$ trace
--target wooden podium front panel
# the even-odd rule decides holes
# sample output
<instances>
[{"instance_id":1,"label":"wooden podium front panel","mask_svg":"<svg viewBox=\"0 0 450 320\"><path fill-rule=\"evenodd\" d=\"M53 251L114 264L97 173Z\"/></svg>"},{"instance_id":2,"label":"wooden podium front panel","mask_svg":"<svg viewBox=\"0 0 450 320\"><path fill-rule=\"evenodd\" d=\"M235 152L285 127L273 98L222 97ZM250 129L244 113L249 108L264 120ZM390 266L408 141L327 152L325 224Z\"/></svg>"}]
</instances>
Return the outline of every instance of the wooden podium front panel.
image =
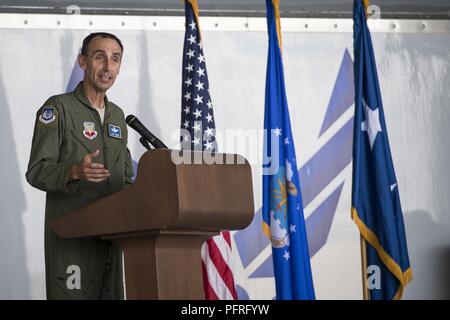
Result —
<instances>
[{"instance_id":1,"label":"wooden podium front panel","mask_svg":"<svg viewBox=\"0 0 450 320\"><path fill-rule=\"evenodd\" d=\"M200 236L170 235L158 236L156 253L157 261L157 267L159 295L159 299L187 299L204 300L205 298L203 286L203 282L201 260L201 247L208 237Z\"/></svg>"},{"instance_id":2,"label":"wooden podium front panel","mask_svg":"<svg viewBox=\"0 0 450 320\"><path fill-rule=\"evenodd\" d=\"M113 238L109 240L116 242L123 249L124 257L126 297L131 300L138 299L205 300L204 293L201 260L201 247L206 240L217 233L207 233L199 234L178 232L180 233L171 232L171 233L160 233L122 238Z\"/></svg>"}]
</instances>

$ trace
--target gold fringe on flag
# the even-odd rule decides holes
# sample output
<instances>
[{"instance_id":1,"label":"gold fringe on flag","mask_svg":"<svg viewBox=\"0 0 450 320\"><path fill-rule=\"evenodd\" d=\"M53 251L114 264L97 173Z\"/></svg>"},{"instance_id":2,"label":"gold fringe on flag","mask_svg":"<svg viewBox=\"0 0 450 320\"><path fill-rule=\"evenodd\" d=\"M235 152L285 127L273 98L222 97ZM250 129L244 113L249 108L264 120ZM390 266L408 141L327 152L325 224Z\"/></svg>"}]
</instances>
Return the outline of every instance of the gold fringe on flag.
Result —
<instances>
[{"instance_id":1,"label":"gold fringe on flag","mask_svg":"<svg viewBox=\"0 0 450 320\"><path fill-rule=\"evenodd\" d=\"M281 52L282 50L282 45L281 28L280 23L279 4L279 0L272 0L273 5L274 7L274 11L275 15L277 32L280 51Z\"/></svg>"},{"instance_id":2,"label":"gold fringe on flag","mask_svg":"<svg viewBox=\"0 0 450 320\"><path fill-rule=\"evenodd\" d=\"M367 12L367 9L370 4L369 5L369 0L363 0L363 3L366 10Z\"/></svg>"},{"instance_id":3,"label":"gold fringe on flag","mask_svg":"<svg viewBox=\"0 0 450 320\"><path fill-rule=\"evenodd\" d=\"M201 36L199 21L199 13L198 7L197 0L185 0L189 3L190 3L193 9L199 34L201 38Z\"/></svg>"},{"instance_id":4,"label":"gold fringe on flag","mask_svg":"<svg viewBox=\"0 0 450 320\"><path fill-rule=\"evenodd\" d=\"M365 9L366 19L368 19L370 15L367 11L367 10L369 6L370 5L369 0L363 0L363 4Z\"/></svg>"}]
</instances>

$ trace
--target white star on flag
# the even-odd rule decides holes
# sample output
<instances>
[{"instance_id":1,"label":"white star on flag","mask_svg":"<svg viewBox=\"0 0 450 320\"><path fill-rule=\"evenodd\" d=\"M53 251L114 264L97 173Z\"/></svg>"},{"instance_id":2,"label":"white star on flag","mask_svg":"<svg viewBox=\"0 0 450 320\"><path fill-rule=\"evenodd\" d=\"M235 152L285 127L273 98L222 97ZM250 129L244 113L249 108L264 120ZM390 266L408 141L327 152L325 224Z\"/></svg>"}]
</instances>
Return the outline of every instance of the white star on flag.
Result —
<instances>
[{"instance_id":1,"label":"white star on flag","mask_svg":"<svg viewBox=\"0 0 450 320\"><path fill-rule=\"evenodd\" d=\"M205 129L205 133L209 136L213 134L213 128L209 128L209 126L206 131Z\"/></svg>"},{"instance_id":2,"label":"white star on flag","mask_svg":"<svg viewBox=\"0 0 450 320\"><path fill-rule=\"evenodd\" d=\"M195 137L193 141L194 145L198 145L200 143L200 139L197 137Z\"/></svg>"},{"instance_id":3,"label":"white star on flag","mask_svg":"<svg viewBox=\"0 0 450 320\"><path fill-rule=\"evenodd\" d=\"M196 119L201 116L201 110L197 109L196 110L193 114L195 115Z\"/></svg>"},{"instance_id":4,"label":"white star on flag","mask_svg":"<svg viewBox=\"0 0 450 320\"><path fill-rule=\"evenodd\" d=\"M365 115L365 119L361 124L361 130L367 132L370 144L371 149L373 149L373 146L378 132L382 132L382 130L379 115L379 110L377 107L374 111L368 106L364 100L362 100L363 102Z\"/></svg>"},{"instance_id":5,"label":"white star on flag","mask_svg":"<svg viewBox=\"0 0 450 320\"><path fill-rule=\"evenodd\" d=\"M197 97L193 99L195 100L197 104L202 103L203 103L203 96L201 96L197 94Z\"/></svg>"},{"instance_id":6,"label":"white star on flag","mask_svg":"<svg viewBox=\"0 0 450 320\"><path fill-rule=\"evenodd\" d=\"M280 130L277 126L276 129L272 129L274 133L277 137L281 135L281 128Z\"/></svg>"},{"instance_id":7,"label":"white star on flag","mask_svg":"<svg viewBox=\"0 0 450 320\"><path fill-rule=\"evenodd\" d=\"M286 260L287 261L290 257L290 255L288 251L285 251L284 255L283 256Z\"/></svg>"},{"instance_id":8,"label":"white star on flag","mask_svg":"<svg viewBox=\"0 0 450 320\"><path fill-rule=\"evenodd\" d=\"M212 150L213 146L212 147L212 143L211 141L207 141L204 145L206 150Z\"/></svg>"},{"instance_id":9,"label":"white star on flag","mask_svg":"<svg viewBox=\"0 0 450 320\"><path fill-rule=\"evenodd\" d=\"M188 41L189 41L191 45L196 42L196 37L192 35L188 38L187 42Z\"/></svg>"},{"instance_id":10,"label":"white star on flag","mask_svg":"<svg viewBox=\"0 0 450 320\"><path fill-rule=\"evenodd\" d=\"M201 130L200 125L200 123L198 122L196 122L193 127L194 130L197 131Z\"/></svg>"},{"instance_id":11,"label":"white star on flag","mask_svg":"<svg viewBox=\"0 0 450 320\"><path fill-rule=\"evenodd\" d=\"M199 68L196 72L198 73L199 77L202 76L206 75L204 73L205 70L199 67Z\"/></svg>"},{"instance_id":12,"label":"white star on flag","mask_svg":"<svg viewBox=\"0 0 450 320\"><path fill-rule=\"evenodd\" d=\"M194 86L196 86L198 91L202 90L204 89L203 85L204 87L204 83L203 83L199 81L198 81L196 85Z\"/></svg>"},{"instance_id":13,"label":"white star on flag","mask_svg":"<svg viewBox=\"0 0 450 320\"><path fill-rule=\"evenodd\" d=\"M189 56L189 59L194 57L195 55L194 56L194 52L195 51L191 50L187 53L185 54Z\"/></svg>"}]
</instances>

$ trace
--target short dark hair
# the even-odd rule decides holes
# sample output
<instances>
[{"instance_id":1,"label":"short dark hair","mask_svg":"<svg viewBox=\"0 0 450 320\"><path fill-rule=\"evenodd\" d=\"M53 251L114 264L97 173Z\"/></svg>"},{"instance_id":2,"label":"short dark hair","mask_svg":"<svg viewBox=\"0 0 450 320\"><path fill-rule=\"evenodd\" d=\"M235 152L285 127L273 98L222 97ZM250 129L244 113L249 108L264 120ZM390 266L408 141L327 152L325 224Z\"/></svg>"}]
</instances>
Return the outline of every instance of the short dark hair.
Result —
<instances>
[{"instance_id":1,"label":"short dark hair","mask_svg":"<svg viewBox=\"0 0 450 320\"><path fill-rule=\"evenodd\" d=\"M97 37L98 36L102 38L107 38L115 40L119 45L122 51L122 55L124 49L120 39L116 36L112 34L104 32L95 32L97 33L92 33L87 36L83 41L81 52L82 55L87 56L88 52L87 53L88 47L93 38Z\"/></svg>"}]
</instances>

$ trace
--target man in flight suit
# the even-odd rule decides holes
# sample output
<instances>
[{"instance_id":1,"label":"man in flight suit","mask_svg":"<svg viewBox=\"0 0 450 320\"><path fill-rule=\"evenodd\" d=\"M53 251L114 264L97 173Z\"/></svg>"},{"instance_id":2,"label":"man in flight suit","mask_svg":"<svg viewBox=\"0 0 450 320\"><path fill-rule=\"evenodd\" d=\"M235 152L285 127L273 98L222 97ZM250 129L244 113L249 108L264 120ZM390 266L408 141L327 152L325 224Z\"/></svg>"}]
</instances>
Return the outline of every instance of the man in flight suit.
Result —
<instances>
[{"instance_id":1,"label":"man in flight suit","mask_svg":"<svg viewBox=\"0 0 450 320\"><path fill-rule=\"evenodd\" d=\"M35 125L30 158L26 178L31 185L46 192L45 233L46 290L48 299L123 299L123 291L121 253L118 247L110 242L96 239L76 239L62 238L56 235L49 226L52 221L72 211L122 189L132 183L133 171L130 154L127 148L127 130L123 111L107 99L106 92L113 84L119 72L123 53L122 43L116 36L106 33L94 33L84 39L81 53L78 58L79 65L84 71L84 77L73 92L50 97L38 111Z\"/></svg>"}]
</instances>

